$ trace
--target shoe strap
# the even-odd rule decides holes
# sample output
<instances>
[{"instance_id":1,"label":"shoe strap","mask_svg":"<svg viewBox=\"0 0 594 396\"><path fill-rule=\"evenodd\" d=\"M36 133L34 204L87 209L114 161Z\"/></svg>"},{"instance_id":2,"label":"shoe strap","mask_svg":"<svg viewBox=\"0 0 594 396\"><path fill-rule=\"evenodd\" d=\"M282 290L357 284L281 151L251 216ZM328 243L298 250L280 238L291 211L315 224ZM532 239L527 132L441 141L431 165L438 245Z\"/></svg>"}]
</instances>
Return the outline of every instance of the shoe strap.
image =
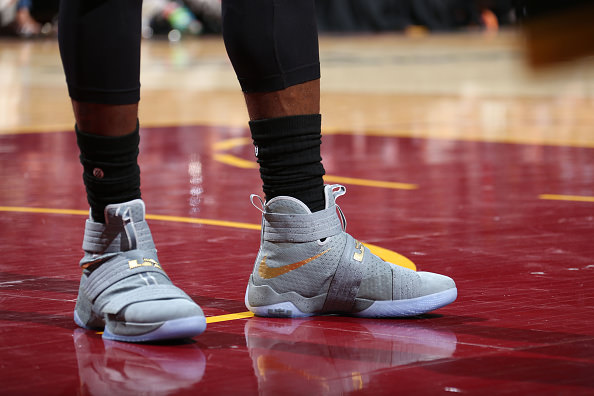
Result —
<instances>
[{"instance_id":1,"label":"shoe strap","mask_svg":"<svg viewBox=\"0 0 594 396\"><path fill-rule=\"evenodd\" d=\"M102 224L87 220L85 227L85 232L82 247L86 254L84 259L81 262L81 266L89 261L89 255L98 255L114 253L136 249L147 250L153 250L155 247L150 229L146 221L141 221L134 223L130 221L123 221L119 223ZM92 258L94 261L97 257Z\"/></svg>"},{"instance_id":2,"label":"shoe strap","mask_svg":"<svg viewBox=\"0 0 594 396\"><path fill-rule=\"evenodd\" d=\"M363 270L370 253L367 248L347 233L346 245L333 278L330 284L326 299L322 311L326 313L351 313L360 287L363 275Z\"/></svg>"},{"instance_id":3,"label":"shoe strap","mask_svg":"<svg viewBox=\"0 0 594 396\"><path fill-rule=\"evenodd\" d=\"M137 274L149 272L157 272L162 274L169 279L163 269L159 266L155 250L151 251L136 251L122 252L111 259L104 262L81 282L81 288L90 301L94 301L104 290L119 281L126 278Z\"/></svg>"},{"instance_id":4,"label":"shoe strap","mask_svg":"<svg viewBox=\"0 0 594 396\"><path fill-rule=\"evenodd\" d=\"M95 307L101 312L109 314L116 314L128 305L139 302L159 300L180 298L193 301L185 292L171 284L164 284L160 285L148 285L136 288L127 292L121 293L117 295L112 295L104 299L104 302L100 297L95 304Z\"/></svg>"},{"instance_id":5,"label":"shoe strap","mask_svg":"<svg viewBox=\"0 0 594 396\"><path fill-rule=\"evenodd\" d=\"M343 226L337 213L337 206L333 205L328 208L320 211L309 214L295 214L263 213L263 237L265 241L276 242L288 242L292 243L303 242L310 242L336 235L343 232Z\"/></svg>"}]
</instances>

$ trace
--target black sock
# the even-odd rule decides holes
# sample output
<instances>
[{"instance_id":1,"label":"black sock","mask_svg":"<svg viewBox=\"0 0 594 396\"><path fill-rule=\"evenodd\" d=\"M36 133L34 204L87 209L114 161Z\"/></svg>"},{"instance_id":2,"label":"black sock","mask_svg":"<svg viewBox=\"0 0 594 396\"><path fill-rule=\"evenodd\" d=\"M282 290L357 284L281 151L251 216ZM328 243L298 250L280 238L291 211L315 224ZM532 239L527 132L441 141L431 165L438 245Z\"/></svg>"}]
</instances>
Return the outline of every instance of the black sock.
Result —
<instances>
[{"instance_id":1,"label":"black sock","mask_svg":"<svg viewBox=\"0 0 594 396\"><path fill-rule=\"evenodd\" d=\"M321 142L321 114L312 114L251 121L249 125L256 150L264 192L267 201L277 196L289 196L299 199L309 207L312 212L324 209L325 205L323 176L325 172L321 160L320 150Z\"/></svg>"},{"instance_id":2,"label":"black sock","mask_svg":"<svg viewBox=\"0 0 594 396\"><path fill-rule=\"evenodd\" d=\"M116 137L111 137L89 134L76 129L77 142L80 149L80 161L84 168L83 179L86 188L88 202L91 207L92 216L95 221L105 223L104 210L107 205L125 202L141 197L140 190L140 170L137 162L139 139L138 125L136 130L127 135Z\"/></svg>"}]
</instances>

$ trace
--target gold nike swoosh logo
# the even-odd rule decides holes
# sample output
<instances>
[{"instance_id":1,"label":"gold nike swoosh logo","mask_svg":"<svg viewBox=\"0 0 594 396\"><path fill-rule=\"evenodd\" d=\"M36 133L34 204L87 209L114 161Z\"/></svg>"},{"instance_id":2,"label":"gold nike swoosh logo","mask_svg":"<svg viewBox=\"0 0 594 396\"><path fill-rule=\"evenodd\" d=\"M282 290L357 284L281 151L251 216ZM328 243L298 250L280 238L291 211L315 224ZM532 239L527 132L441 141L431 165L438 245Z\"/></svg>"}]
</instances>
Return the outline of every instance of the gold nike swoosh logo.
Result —
<instances>
[{"instance_id":1,"label":"gold nike swoosh logo","mask_svg":"<svg viewBox=\"0 0 594 396\"><path fill-rule=\"evenodd\" d=\"M322 256L332 249L328 249L314 256L298 262L279 267L269 267L266 263L266 256L264 256L260 263L258 271L259 276L264 279L269 279L277 277L287 273L296 269Z\"/></svg>"}]
</instances>

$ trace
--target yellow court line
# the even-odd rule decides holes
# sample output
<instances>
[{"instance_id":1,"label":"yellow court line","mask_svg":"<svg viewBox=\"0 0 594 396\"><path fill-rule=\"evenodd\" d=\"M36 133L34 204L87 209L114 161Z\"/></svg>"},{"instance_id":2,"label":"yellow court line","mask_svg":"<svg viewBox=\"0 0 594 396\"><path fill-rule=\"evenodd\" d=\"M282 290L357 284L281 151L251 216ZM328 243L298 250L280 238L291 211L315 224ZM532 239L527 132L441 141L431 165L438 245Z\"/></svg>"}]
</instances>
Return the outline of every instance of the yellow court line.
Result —
<instances>
[{"instance_id":1,"label":"yellow court line","mask_svg":"<svg viewBox=\"0 0 594 396\"><path fill-rule=\"evenodd\" d=\"M240 137L236 138L232 138L216 142L212 146L215 151L231 149L237 147L247 145L252 143L252 139L247 137Z\"/></svg>"},{"instance_id":2,"label":"yellow court line","mask_svg":"<svg viewBox=\"0 0 594 396\"><path fill-rule=\"evenodd\" d=\"M414 184L406 183L392 182L366 179L346 177L330 175L325 175L323 179L329 182L333 182L370 187L411 190L418 189L418 185ZM230 154L221 154L220 153L213 155L215 160L228 165L246 169L255 169L259 166L256 162L243 159Z\"/></svg>"},{"instance_id":3,"label":"yellow court line","mask_svg":"<svg viewBox=\"0 0 594 396\"><path fill-rule=\"evenodd\" d=\"M226 227L235 228L247 229L254 230L260 230L261 226L260 224L254 224L238 222L218 220L205 219L173 216L161 215L147 214L146 217L147 219L156 220L188 223L210 225Z\"/></svg>"},{"instance_id":4,"label":"yellow court line","mask_svg":"<svg viewBox=\"0 0 594 396\"><path fill-rule=\"evenodd\" d=\"M567 201L588 202L594 202L594 196L585 196L567 195L545 194L541 194L540 196L539 194L539 199L548 200L558 200Z\"/></svg>"},{"instance_id":5,"label":"yellow court line","mask_svg":"<svg viewBox=\"0 0 594 396\"><path fill-rule=\"evenodd\" d=\"M261 230L261 224L254 224L238 222L217 220L161 215L155 215L147 214L146 219L165 221L187 223L210 225L233 228L256 230ZM406 257L388 249L383 248L367 243L363 243L370 251L384 260L396 265L416 270L416 265ZM42 208L20 207L0 206L0 212L40 213L49 214L62 214L81 215L88 216L89 212L84 210L62 209Z\"/></svg>"},{"instance_id":6,"label":"yellow court line","mask_svg":"<svg viewBox=\"0 0 594 396\"><path fill-rule=\"evenodd\" d=\"M260 230L260 225L244 223L212 220L180 217L176 216L150 215L147 214L147 219L161 220L166 221L194 223L223 226L237 228L242 228ZM39 213L54 214L60 214L87 215L89 214L88 210L56 209L46 208L14 207L0 206L0 211L13 212ZM253 312L245 312L207 317L206 320L207 323L213 323L253 317Z\"/></svg>"},{"instance_id":7,"label":"yellow court line","mask_svg":"<svg viewBox=\"0 0 594 396\"><path fill-rule=\"evenodd\" d=\"M244 312L229 314L214 316L206 317L206 323L213 323L233 320L250 318L254 316L253 312L248 311Z\"/></svg>"},{"instance_id":8,"label":"yellow court line","mask_svg":"<svg viewBox=\"0 0 594 396\"><path fill-rule=\"evenodd\" d=\"M245 312L228 314L206 317L206 323L208 324L226 321L236 320L241 319L245 319L249 318L254 317L253 313L249 311ZM103 331L98 331L97 334L99 335L103 334Z\"/></svg>"},{"instance_id":9,"label":"yellow court line","mask_svg":"<svg viewBox=\"0 0 594 396\"><path fill-rule=\"evenodd\" d=\"M218 220L172 216L147 214L146 219L154 220L188 223L210 225L234 228L257 230L261 228L260 224L254 224L238 222ZM89 215L89 211L81 210L63 209L41 208L19 207L0 206L0 212L16 212L35 213L54 214Z\"/></svg>"},{"instance_id":10,"label":"yellow court line","mask_svg":"<svg viewBox=\"0 0 594 396\"><path fill-rule=\"evenodd\" d=\"M414 184L394 182L355 178L338 176L330 175L325 175L323 179L329 182L334 182L347 184L364 186L371 187L387 188L392 189L400 189L411 190L418 189L418 185Z\"/></svg>"},{"instance_id":11,"label":"yellow court line","mask_svg":"<svg viewBox=\"0 0 594 396\"><path fill-rule=\"evenodd\" d=\"M89 210L83 210L63 209L43 208L21 207L4 206L0 206L0 211L9 212L18 212L33 213L56 214L84 215L89 216Z\"/></svg>"},{"instance_id":12,"label":"yellow court line","mask_svg":"<svg viewBox=\"0 0 594 396\"><path fill-rule=\"evenodd\" d=\"M376 255L385 261L401 267L407 268L417 272L417 267L411 260L404 256L396 252L371 244L367 243L363 243L370 251L372 253Z\"/></svg>"}]
</instances>

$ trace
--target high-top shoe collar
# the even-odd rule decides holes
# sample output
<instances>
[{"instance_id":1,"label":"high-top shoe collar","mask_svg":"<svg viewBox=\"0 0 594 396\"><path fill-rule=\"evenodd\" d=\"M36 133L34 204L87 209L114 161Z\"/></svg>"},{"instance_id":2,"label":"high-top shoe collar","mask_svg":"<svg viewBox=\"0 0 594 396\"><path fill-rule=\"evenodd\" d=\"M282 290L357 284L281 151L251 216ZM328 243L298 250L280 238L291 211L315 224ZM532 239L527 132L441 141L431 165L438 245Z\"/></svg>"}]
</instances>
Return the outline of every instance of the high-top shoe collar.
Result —
<instances>
[{"instance_id":1,"label":"high-top shoe collar","mask_svg":"<svg viewBox=\"0 0 594 396\"><path fill-rule=\"evenodd\" d=\"M312 214L311 210L303 202L296 198L285 196L278 196L263 204L263 209L258 208L264 213L289 214ZM336 205L336 199L346 193L346 187L336 184L332 185L324 185L325 205L325 210ZM254 195L252 197L253 200Z\"/></svg>"}]
</instances>

